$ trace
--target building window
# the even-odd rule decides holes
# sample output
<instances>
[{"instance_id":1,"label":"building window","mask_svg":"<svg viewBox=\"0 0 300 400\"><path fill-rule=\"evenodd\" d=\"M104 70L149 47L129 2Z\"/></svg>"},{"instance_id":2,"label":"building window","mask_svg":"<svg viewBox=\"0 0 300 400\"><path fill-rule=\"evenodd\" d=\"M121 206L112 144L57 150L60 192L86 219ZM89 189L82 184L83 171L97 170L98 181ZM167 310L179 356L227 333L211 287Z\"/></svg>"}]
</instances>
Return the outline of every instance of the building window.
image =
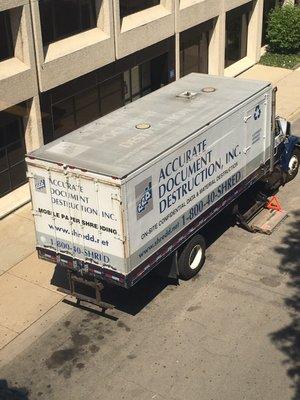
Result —
<instances>
[{"instance_id":1,"label":"building window","mask_svg":"<svg viewBox=\"0 0 300 400\"><path fill-rule=\"evenodd\" d=\"M124 73L124 86L125 104L133 101L151 92L151 68L150 61L132 68Z\"/></svg>"},{"instance_id":2,"label":"building window","mask_svg":"<svg viewBox=\"0 0 300 400\"><path fill-rule=\"evenodd\" d=\"M14 52L12 38L10 19L9 11L2 11L4 12L0 12L0 62L9 58L11 58L14 56Z\"/></svg>"},{"instance_id":3,"label":"building window","mask_svg":"<svg viewBox=\"0 0 300 400\"><path fill-rule=\"evenodd\" d=\"M268 18L270 11L276 7L279 3L279 1L277 0L264 0L263 18L262 35L262 46L266 45L266 40L267 28Z\"/></svg>"},{"instance_id":4,"label":"building window","mask_svg":"<svg viewBox=\"0 0 300 400\"><path fill-rule=\"evenodd\" d=\"M48 143L125 105L165 85L174 80L175 62L175 37L171 37L105 66L96 71L87 74L40 94L44 142Z\"/></svg>"},{"instance_id":5,"label":"building window","mask_svg":"<svg viewBox=\"0 0 300 400\"><path fill-rule=\"evenodd\" d=\"M123 79L121 75L118 75L100 84L96 84L88 88L78 91L71 96L52 103L52 112L54 139L56 139L114 110L124 105L123 96Z\"/></svg>"},{"instance_id":6,"label":"building window","mask_svg":"<svg viewBox=\"0 0 300 400\"><path fill-rule=\"evenodd\" d=\"M25 146L23 119L20 115L24 114L23 105L19 105L0 113L0 197L10 192L27 181L26 175L25 154L26 153Z\"/></svg>"},{"instance_id":7,"label":"building window","mask_svg":"<svg viewBox=\"0 0 300 400\"><path fill-rule=\"evenodd\" d=\"M123 74L124 78L124 88L125 104L136 100L160 88L168 83L167 68L168 61L167 54L164 54L160 56L139 65L135 66Z\"/></svg>"},{"instance_id":8,"label":"building window","mask_svg":"<svg viewBox=\"0 0 300 400\"><path fill-rule=\"evenodd\" d=\"M96 17L95 0L40 0L39 3L43 44L44 46L62 39L96 27Z\"/></svg>"},{"instance_id":9,"label":"building window","mask_svg":"<svg viewBox=\"0 0 300 400\"><path fill-rule=\"evenodd\" d=\"M160 0L120 0L120 16L121 20L122 18L135 13L155 6L160 4Z\"/></svg>"},{"instance_id":10,"label":"building window","mask_svg":"<svg viewBox=\"0 0 300 400\"><path fill-rule=\"evenodd\" d=\"M252 9L252 2L249 3L234 9L226 13L226 39L225 62L225 66L227 67L245 57L246 57L247 53L248 27L250 18L250 14Z\"/></svg>"},{"instance_id":11,"label":"building window","mask_svg":"<svg viewBox=\"0 0 300 400\"><path fill-rule=\"evenodd\" d=\"M209 48L210 32L213 28L213 20L212 20L198 26L185 31L180 34L180 75L181 77L193 72L204 73L208 73L208 52Z\"/></svg>"}]
</instances>

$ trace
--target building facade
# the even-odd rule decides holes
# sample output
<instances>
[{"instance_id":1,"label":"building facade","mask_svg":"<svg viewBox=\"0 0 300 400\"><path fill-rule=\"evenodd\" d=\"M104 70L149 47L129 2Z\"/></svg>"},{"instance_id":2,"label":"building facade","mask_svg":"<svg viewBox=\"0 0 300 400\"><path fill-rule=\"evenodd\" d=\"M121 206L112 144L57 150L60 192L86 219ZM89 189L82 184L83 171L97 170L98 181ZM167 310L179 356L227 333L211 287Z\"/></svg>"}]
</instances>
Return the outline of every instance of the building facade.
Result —
<instances>
[{"instance_id":1,"label":"building facade","mask_svg":"<svg viewBox=\"0 0 300 400\"><path fill-rule=\"evenodd\" d=\"M266 14L279 2L275 0L76 0L1 0L0 7L0 198L11 193L26 183L26 167L24 161L26 153L104 115L189 73L196 72L235 76L258 61L265 42Z\"/></svg>"}]
</instances>

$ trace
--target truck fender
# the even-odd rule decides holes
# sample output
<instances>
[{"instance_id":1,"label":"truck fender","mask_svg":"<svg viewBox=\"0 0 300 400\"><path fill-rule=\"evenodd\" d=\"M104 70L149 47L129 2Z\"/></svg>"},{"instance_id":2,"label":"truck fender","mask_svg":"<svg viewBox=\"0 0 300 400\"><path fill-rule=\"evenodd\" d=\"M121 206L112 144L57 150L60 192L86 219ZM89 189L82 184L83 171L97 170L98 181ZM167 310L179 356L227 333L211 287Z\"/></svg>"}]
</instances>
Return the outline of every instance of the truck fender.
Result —
<instances>
[{"instance_id":1,"label":"truck fender","mask_svg":"<svg viewBox=\"0 0 300 400\"><path fill-rule=\"evenodd\" d=\"M281 166L283 171L287 173L289 166L289 162L294 151L295 147L300 148L300 139L299 137L294 135L289 135L291 136L288 136L284 143L284 148L282 149L282 153L280 159Z\"/></svg>"}]
</instances>

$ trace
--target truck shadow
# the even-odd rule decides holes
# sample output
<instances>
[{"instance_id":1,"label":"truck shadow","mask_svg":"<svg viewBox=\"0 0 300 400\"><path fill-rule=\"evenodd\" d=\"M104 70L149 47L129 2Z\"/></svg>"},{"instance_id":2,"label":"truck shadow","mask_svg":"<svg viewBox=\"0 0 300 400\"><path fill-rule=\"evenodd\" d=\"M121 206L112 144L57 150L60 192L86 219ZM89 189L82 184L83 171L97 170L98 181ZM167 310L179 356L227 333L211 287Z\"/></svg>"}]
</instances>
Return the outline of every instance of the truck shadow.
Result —
<instances>
[{"instance_id":1,"label":"truck shadow","mask_svg":"<svg viewBox=\"0 0 300 400\"><path fill-rule=\"evenodd\" d=\"M284 302L289 311L290 323L279 330L270 334L270 339L274 344L285 356L284 364L287 370L287 376L291 379L294 392L293 400L298 400L300 397L300 210L291 213L289 228L286 235L279 246L275 248L275 251L282 255L282 260L279 269L281 273L289 276L288 286L291 290L291 295L285 298Z\"/></svg>"},{"instance_id":2,"label":"truck shadow","mask_svg":"<svg viewBox=\"0 0 300 400\"><path fill-rule=\"evenodd\" d=\"M27 389L23 388L10 387L5 379L0 379L0 400L29 400L28 393Z\"/></svg>"},{"instance_id":3,"label":"truck shadow","mask_svg":"<svg viewBox=\"0 0 300 400\"><path fill-rule=\"evenodd\" d=\"M164 290L173 290L179 283L177 279L168 278L168 271L172 262L171 255L160 264L137 283L129 290L116 286L106 286L101 293L102 301L110 304L119 311L132 315L136 315ZM208 247L220 238L232 225L232 217L226 213L222 213L214 218L211 224L200 232L205 236ZM68 289L69 287L65 269L57 265L53 276L51 282L55 286ZM91 306L87 303L83 303L79 306L68 300L63 300L68 304L85 309L89 309L93 313L105 316L111 319L116 319L109 315L109 311L105 314L97 307ZM94 296L92 289L86 287L81 293L89 296Z\"/></svg>"}]
</instances>

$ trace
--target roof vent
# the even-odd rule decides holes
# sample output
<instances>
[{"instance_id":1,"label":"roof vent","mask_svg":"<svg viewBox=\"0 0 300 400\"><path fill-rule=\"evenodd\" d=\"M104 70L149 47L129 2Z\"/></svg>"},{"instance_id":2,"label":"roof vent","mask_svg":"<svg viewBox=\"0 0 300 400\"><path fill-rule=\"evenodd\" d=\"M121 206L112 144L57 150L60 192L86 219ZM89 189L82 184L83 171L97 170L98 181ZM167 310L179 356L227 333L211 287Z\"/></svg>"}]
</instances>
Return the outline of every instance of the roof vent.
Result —
<instances>
[{"instance_id":1,"label":"roof vent","mask_svg":"<svg viewBox=\"0 0 300 400\"><path fill-rule=\"evenodd\" d=\"M186 91L185 92L178 94L176 97L190 100L195 98L195 97L199 95L200 94L196 92Z\"/></svg>"},{"instance_id":2,"label":"roof vent","mask_svg":"<svg viewBox=\"0 0 300 400\"><path fill-rule=\"evenodd\" d=\"M135 129L143 130L148 129L152 126L148 123L140 123L135 126L137 128Z\"/></svg>"},{"instance_id":3,"label":"roof vent","mask_svg":"<svg viewBox=\"0 0 300 400\"><path fill-rule=\"evenodd\" d=\"M212 87L205 87L201 89L202 92L207 93L212 93L216 91L216 88Z\"/></svg>"}]
</instances>

